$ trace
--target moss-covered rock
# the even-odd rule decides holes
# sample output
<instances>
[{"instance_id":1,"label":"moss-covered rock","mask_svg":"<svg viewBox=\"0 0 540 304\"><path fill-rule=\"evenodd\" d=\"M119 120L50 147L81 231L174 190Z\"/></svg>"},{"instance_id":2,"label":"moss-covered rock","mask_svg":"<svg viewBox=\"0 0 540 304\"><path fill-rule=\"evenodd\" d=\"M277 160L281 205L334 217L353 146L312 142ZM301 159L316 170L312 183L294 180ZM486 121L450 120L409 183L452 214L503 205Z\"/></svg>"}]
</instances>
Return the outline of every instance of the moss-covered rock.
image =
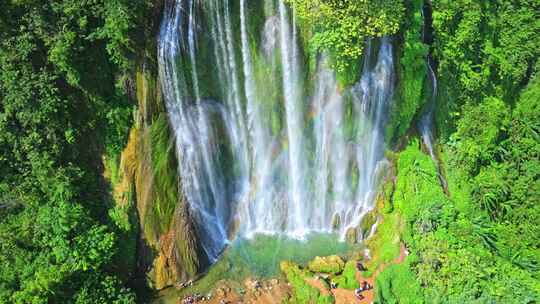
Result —
<instances>
[{"instance_id":1,"label":"moss-covered rock","mask_svg":"<svg viewBox=\"0 0 540 304\"><path fill-rule=\"evenodd\" d=\"M145 58L142 62L136 76L136 86L138 102L135 124L130 135L130 141L123 155L123 169L133 182L137 214L141 232L137 253L141 272L146 272L147 281L152 288L160 289L190 280L199 272L204 261L189 212L187 204L181 192L181 180L177 171L178 165L174 135L167 120L166 110L157 78L157 68L152 60Z\"/></svg>"},{"instance_id":2,"label":"moss-covered rock","mask_svg":"<svg viewBox=\"0 0 540 304\"><path fill-rule=\"evenodd\" d=\"M393 142L404 136L420 113L422 108L431 94L431 90L428 75L428 70L425 59L429 52L428 46L423 43L422 39L423 25L422 8L424 1L419 1L415 0L410 2L407 12L407 22L402 30L404 42L398 46L397 56L400 64L396 67L399 79L395 101L391 106L390 119L386 127L386 137L388 141Z\"/></svg>"},{"instance_id":3,"label":"moss-covered rock","mask_svg":"<svg viewBox=\"0 0 540 304\"><path fill-rule=\"evenodd\" d=\"M139 231L139 226L135 203L134 165L136 167L136 154L134 150L136 145L136 132L134 128L130 134L128 143L123 152L118 155L108 155L104 157L104 163L105 169L104 176L108 180L112 187L112 195L114 202L114 208L109 210L109 216L114 224L118 239L118 250L113 263L116 272L121 274L122 278L126 280L132 279L136 271L137 243Z\"/></svg>"},{"instance_id":4,"label":"moss-covered rock","mask_svg":"<svg viewBox=\"0 0 540 304\"><path fill-rule=\"evenodd\" d=\"M350 244L356 244L358 240L358 235L357 228L355 227L351 227L347 229L345 237L346 241Z\"/></svg>"},{"instance_id":5,"label":"moss-covered rock","mask_svg":"<svg viewBox=\"0 0 540 304\"><path fill-rule=\"evenodd\" d=\"M293 288L293 295L289 303L315 303L319 304L330 303L334 303L334 298L330 295L325 296L321 295L320 291L316 288L308 284L305 279L313 275L310 271L303 270L296 264L288 261L280 262L280 268Z\"/></svg>"},{"instance_id":6,"label":"moss-covered rock","mask_svg":"<svg viewBox=\"0 0 540 304\"><path fill-rule=\"evenodd\" d=\"M313 272L320 273L325 273L336 274L342 272L345 265L345 263L340 257L336 255L325 257L320 257L318 256L308 264L308 269Z\"/></svg>"},{"instance_id":7,"label":"moss-covered rock","mask_svg":"<svg viewBox=\"0 0 540 304\"><path fill-rule=\"evenodd\" d=\"M358 280L356 278L356 265L355 261L351 260L346 263L343 271L341 275L337 276L334 280L334 281L337 285L339 288L352 289L360 288Z\"/></svg>"},{"instance_id":8,"label":"moss-covered rock","mask_svg":"<svg viewBox=\"0 0 540 304\"><path fill-rule=\"evenodd\" d=\"M373 226L375 225L377 221L378 213L377 209L374 209L366 214L362 219L360 223L359 228L360 237L363 239L367 238L369 235Z\"/></svg>"},{"instance_id":9,"label":"moss-covered rock","mask_svg":"<svg viewBox=\"0 0 540 304\"><path fill-rule=\"evenodd\" d=\"M331 225L333 230L338 230L341 226L341 218L339 214L337 212L332 218L332 220Z\"/></svg>"}]
</instances>

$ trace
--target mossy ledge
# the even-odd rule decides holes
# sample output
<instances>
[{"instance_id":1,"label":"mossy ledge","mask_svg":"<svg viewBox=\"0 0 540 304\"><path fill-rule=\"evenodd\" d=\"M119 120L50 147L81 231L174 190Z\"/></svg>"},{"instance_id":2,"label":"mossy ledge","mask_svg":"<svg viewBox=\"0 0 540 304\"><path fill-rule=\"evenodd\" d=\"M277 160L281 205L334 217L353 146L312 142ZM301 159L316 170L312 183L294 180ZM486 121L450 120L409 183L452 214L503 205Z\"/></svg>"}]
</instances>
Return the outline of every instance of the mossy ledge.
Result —
<instances>
[{"instance_id":1,"label":"mossy ledge","mask_svg":"<svg viewBox=\"0 0 540 304\"><path fill-rule=\"evenodd\" d=\"M139 42L142 47L135 59L135 68L130 81L134 85L137 107L134 112L134 124L131 129L128 143L121 155L120 163L110 167L117 173L110 178L115 186L115 197L122 214L132 214L132 225L138 228L130 232L134 241L137 277L152 289L158 290L186 282L195 278L207 262L198 242L197 235L189 213L189 209L182 192L181 179L177 171L178 165L174 135L170 126L158 79L157 57L155 36L159 28L162 12L162 1L158 1L153 5L154 13Z\"/></svg>"}]
</instances>

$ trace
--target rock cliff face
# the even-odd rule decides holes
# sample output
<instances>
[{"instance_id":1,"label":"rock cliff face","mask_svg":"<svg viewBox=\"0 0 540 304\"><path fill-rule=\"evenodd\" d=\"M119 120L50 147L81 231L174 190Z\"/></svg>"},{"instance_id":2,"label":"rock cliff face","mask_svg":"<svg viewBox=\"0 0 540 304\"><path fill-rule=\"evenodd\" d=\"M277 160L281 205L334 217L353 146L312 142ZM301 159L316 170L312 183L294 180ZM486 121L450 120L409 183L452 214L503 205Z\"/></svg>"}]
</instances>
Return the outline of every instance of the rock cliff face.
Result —
<instances>
[{"instance_id":1,"label":"rock cliff face","mask_svg":"<svg viewBox=\"0 0 540 304\"><path fill-rule=\"evenodd\" d=\"M166 114L164 110L159 87L157 86L156 75L145 60L137 74L137 87L139 107L132 136L128 148L132 145L136 155L132 179L135 183L137 207L141 232L139 251L139 268L145 272L153 288L160 289L190 279L196 274L200 267L199 252L194 228L190 219L188 208L180 189L181 180L177 172L177 161L174 146L174 139L170 137L170 132Z\"/></svg>"},{"instance_id":2,"label":"rock cliff face","mask_svg":"<svg viewBox=\"0 0 540 304\"><path fill-rule=\"evenodd\" d=\"M171 134L170 126L163 101L157 73L155 36L159 28L163 7L162 1L155 1L153 8L154 12L141 35L142 45L137 60L137 69L132 81L138 104L134 116L135 123L130 132L129 141L121 156L120 167L120 177L115 186L116 201L124 206L133 206L132 211L136 215L138 228L137 259L137 270L140 276L144 276L151 288L159 290L192 279L206 262L198 243L194 226L190 218L189 210L181 190L181 180L177 170L177 159L174 138Z\"/></svg>"}]
</instances>

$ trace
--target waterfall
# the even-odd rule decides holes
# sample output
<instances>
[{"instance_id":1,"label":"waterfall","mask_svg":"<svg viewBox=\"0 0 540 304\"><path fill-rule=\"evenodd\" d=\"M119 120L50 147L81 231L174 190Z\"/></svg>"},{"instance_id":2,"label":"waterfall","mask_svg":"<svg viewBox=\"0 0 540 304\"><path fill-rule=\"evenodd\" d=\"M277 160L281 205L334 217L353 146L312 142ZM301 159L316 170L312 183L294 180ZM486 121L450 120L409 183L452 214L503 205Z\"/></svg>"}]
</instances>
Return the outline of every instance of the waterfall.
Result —
<instances>
[{"instance_id":1,"label":"waterfall","mask_svg":"<svg viewBox=\"0 0 540 304\"><path fill-rule=\"evenodd\" d=\"M331 215L329 212L329 200L328 195L330 186L329 182L330 178L330 174L341 170L332 170L331 166L336 169L337 165L347 164L347 160L348 156L342 151L335 156L331 155L332 147L344 148L343 138L339 133L343 123L343 101L342 96L338 93L336 80L334 75L330 69L326 66L327 62L325 57L319 63L314 96L313 99L313 108L315 113L314 126L315 142L316 144L314 172L316 180L315 197L317 199L316 212L313 217L313 223L316 228L321 229L327 228ZM346 181L343 185L347 185Z\"/></svg>"},{"instance_id":2,"label":"waterfall","mask_svg":"<svg viewBox=\"0 0 540 304\"><path fill-rule=\"evenodd\" d=\"M431 54L426 57L426 64L430 81L432 86L432 94L423 111L423 113L417 125L419 131L423 142L428 151L429 155L436 164L438 177L442 188L445 193L449 195L448 185L445 177L442 171L441 164L434 150L435 138L433 128L435 122L434 119L434 115L437 105L438 84L433 61ZM433 43L432 11L431 2L425 2L421 12L424 20L424 24L422 30L422 40L425 44L430 45Z\"/></svg>"},{"instance_id":3,"label":"waterfall","mask_svg":"<svg viewBox=\"0 0 540 304\"><path fill-rule=\"evenodd\" d=\"M345 213L345 221L350 228L358 225L362 217L373 208L378 185L387 163L384 158L385 141L384 136L386 120L392 98L394 86L394 68L392 46L388 38L383 38L375 65L371 64L373 51L372 42L368 40L363 71L360 81L353 88L353 94L355 102L355 110L359 124L354 147L356 154L356 168L358 172L358 183L356 189L355 206L351 206Z\"/></svg>"},{"instance_id":4,"label":"waterfall","mask_svg":"<svg viewBox=\"0 0 540 304\"><path fill-rule=\"evenodd\" d=\"M389 38L376 39L377 43L367 42L362 73L357 84L341 91L326 55L318 57L316 71L312 71L314 84L305 86L303 54L298 42L300 33L294 23L295 13L280 0L275 6L268 0L264 8L265 22L256 34L250 26L249 1L243 0L236 6L221 0L177 0L167 1L158 44L160 82L171 126L174 131L182 190L195 221L200 242L211 261L215 261L233 233L248 237L258 234L282 234L296 238L302 238L313 232L337 232L343 239L348 229L358 227L363 216L372 209L386 162L384 158L384 130L394 85L392 45ZM261 37L259 48L253 40L255 36ZM212 66L212 74L204 69Z\"/></svg>"},{"instance_id":5,"label":"waterfall","mask_svg":"<svg viewBox=\"0 0 540 304\"><path fill-rule=\"evenodd\" d=\"M306 221L308 216L302 208L306 201L304 179L305 173L303 141L304 141L302 133L304 130L300 96L301 92L299 85L299 70L297 56L297 42L294 34L295 30L291 30L291 26L284 2L280 0L279 5L281 58L283 69L283 91L285 103L287 137L288 141L289 179L290 188L287 209L288 213L288 218L287 227L290 232L302 235L306 226Z\"/></svg>"},{"instance_id":6,"label":"waterfall","mask_svg":"<svg viewBox=\"0 0 540 304\"><path fill-rule=\"evenodd\" d=\"M267 186L269 182L270 175L268 173L271 168L271 156L268 152L268 143L272 142L270 131L262 122L264 113L261 104L261 100L257 94L252 63L251 53L247 29L246 4L246 0L241 0L240 6L241 26L241 41L243 65L245 84L244 83L247 107L247 114L249 137L252 144L251 149L253 157L253 174L252 189L250 192L256 193L255 199L262 202L260 206L266 206L271 203L271 196L269 194ZM245 225L251 230L255 230L254 216L243 214L242 218L248 221ZM248 212L249 208L245 208L244 212ZM248 205L249 201L244 203Z\"/></svg>"},{"instance_id":7,"label":"waterfall","mask_svg":"<svg viewBox=\"0 0 540 304\"><path fill-rule=\"evenodd\" d=\"M438 88L437 79L435 73L433 69L431 59L429 55L426 62L430 79L432 86L432 96L428 102L427 107L419 122L418 126L421 134L422 139L427 148L430 155L432 159L436 161L436 156L434 152L433 142L434 144L432 128L434 118L433 118L436 105L437 92Z\"/></svg>"},{"instance_id":8,"label":"waterfall","mask_svg":"<svg viewBox=\"0 0 540 304\"><path fill-rule=\"evenodd\" d=\"M442 189L449 196L448 184L441 168L441 164L435 152L434 147L435 140L433 131L434 119L434 114L436 107L438 88L437 78L433 66L432 57L428 55L426 62L432 86L432 95L425 109L423 114L418 123L418 127L422 140L437 168L437 173Z\"/></svg>"},{"instance_id":9,"label":"waterfall","mask_svg":"<svg viewBox=\"0 0 540 304\"><path fill-rule=\"evenodd\" d=\"M159 77L171 125L174 130L179 164L179 171L182 181L182 191L190 205L200 239L206 254L211 262L215 261L225 245L231 208L227 186L224 181L224 177L220 169L221 161L218 153L216 120L231 121L227 112L223 109L223 105L209 100L202 100L200 95L196 59L196 38L195 0L187 0L186 1L166 2L165 13L161 26L158 50L159 70ZM186 76L181 63L191 62L191 74ZM187 17L188 27L187 38L183 30L185 11L189 12ZM188 76L192 76L192 88L188 87ZM227 134L234 134L234 127L229 126Z\"/></svg>"}]
</instances>

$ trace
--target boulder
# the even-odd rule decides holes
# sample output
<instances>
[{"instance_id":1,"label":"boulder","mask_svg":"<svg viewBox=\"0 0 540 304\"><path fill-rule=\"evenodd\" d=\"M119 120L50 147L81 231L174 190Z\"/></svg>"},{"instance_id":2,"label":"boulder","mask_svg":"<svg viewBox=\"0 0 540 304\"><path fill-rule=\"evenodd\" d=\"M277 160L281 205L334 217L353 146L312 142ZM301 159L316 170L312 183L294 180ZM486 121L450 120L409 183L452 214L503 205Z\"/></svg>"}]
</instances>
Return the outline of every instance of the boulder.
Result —
<instances>
[{"instance_id":1,"label":"boulder","mask_svg":"<svg viewBox=\"0 0 540 304\"><path fill-rule=\"evenodd\" d=\"M219 288L217 289L216 289L215 293L218 298L222 298L226 297L227 293L225 289L223 288Z\"/></svg>"},{"instance_id":2,"label":"boulder","mask_svg":"<svg viewBox=\"0 0 540 304\"><path fill-rule=\"evenodd\" d=\"M347 243L352 244L358 243L357 242L358 238L357 233L357 229L353 227L347 229L345 238L346 238Z\"/></svg>"},{"instance_id":3,"label":"boulder","mask_svg":"<svg viewBox=\"0 0 540 304\"><path fill-rule=\"evenodd\" d=\"M320 273L325 273L336 274L342 272L344 267L345 263L340 257L336 255L325 257L320 257L318 256L308 264L308 269L313 272Z\"/></svg>"},{"instance_id":4,"label":"boulder","mask_svg":"<svg viewBox=\"0 0 540 304\"><path fill-rule=\"evenodd\" d=\"M377 220L377 215L376 210L372 210L363 217L361 221L359 226L361 235L360 236L361 239L366 239L369 235L373 226L376 224Z\"/></svg>"},{"instance_id":5,"label":"boulder","mask_svg":"<svg viewBox=\"0 0 540 304\"><path fill-rule=\"evenodd\" d=\"M341 224L341 219L339 214L337 213L335 213L332 218L331 226L333 230L338 230L340 228Z\"/></svg>"}]
</instances>

